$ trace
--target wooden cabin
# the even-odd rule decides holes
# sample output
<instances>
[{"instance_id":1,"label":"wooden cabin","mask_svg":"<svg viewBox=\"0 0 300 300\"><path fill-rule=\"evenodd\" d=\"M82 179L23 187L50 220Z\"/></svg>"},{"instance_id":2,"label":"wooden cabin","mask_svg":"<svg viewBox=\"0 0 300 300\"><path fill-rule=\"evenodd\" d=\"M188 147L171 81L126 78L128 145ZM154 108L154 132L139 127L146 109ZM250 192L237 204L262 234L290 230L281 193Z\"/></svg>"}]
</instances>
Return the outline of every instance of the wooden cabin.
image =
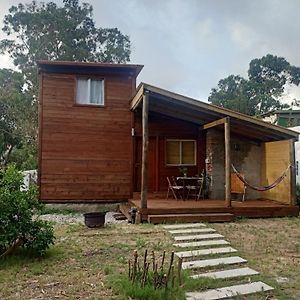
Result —
<instances>
[{"instance_id":1,"label":"wooden cabin","mask_svg":"<svg viewBox=\"0 0 300 300\"><path fill-rule=\"evenodd\" d=\"M39 168L38 172L41 201L49 203L123 202L121 209L126 213L131 206L137 207L142 221L157 222L188 220L228 220L235 216L281 216L298 215L300 209L296 206L295 191L294 140L298 138L297 133L282 127L266 123L258 119L193 99L143 83L136 88L136 79L143 65L86 63L53 61L39 61L40 94L39 109ZM176 200L170 197L166 200L167 184L166 177L179 176L181 167L185 167L189 175L199 174L205 171L211 179L209 189L206 199L194 200ZM263 192L247 189L245 202L232 201L231 176L231 163L244 174L248 181L257 186L269 185L287 169L287 175L279 185L269 191Z\"/></svg>"}]
</instances>

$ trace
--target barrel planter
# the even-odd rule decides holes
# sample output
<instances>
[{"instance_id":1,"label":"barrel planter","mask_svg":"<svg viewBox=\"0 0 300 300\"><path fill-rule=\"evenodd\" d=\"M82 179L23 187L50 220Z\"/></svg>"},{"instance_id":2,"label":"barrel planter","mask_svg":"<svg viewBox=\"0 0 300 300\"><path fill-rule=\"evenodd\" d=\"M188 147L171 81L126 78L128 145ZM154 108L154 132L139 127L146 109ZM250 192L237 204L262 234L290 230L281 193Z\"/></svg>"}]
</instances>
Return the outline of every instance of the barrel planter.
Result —
<instances>
[{"instance_id":1,"label":"barrel planter","mask_svg":"<svg viewBox=\"0 0 300 300\"><path fill-rule=\"evenodd\" d=\"M105 218L106 212L91 212L89 213L85 213L84 216L84 221L86 226L90 228L96 228L103 227L105 223Z\"/></svg>"}]
</instances>

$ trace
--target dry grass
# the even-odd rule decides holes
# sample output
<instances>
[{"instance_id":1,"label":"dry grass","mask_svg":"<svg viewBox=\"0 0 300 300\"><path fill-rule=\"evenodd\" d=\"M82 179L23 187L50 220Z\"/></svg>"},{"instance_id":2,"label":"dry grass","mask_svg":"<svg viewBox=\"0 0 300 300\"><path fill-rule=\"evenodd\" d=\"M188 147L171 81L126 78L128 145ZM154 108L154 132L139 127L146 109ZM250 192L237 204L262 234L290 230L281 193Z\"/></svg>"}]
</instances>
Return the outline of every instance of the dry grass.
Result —
<instances>
[{"instance_id":1,"label":"dry grass","mask_svg":"<svg viewBox=\"0 0 300 300\"><path fill-rule=\"evenodd\" d=\"M154 250L169 249L170 245L170 240L167 234L161 228L147 225L140 226L128 225L109 226L103 229L89 229L80 225L55 225L56 243L49 252L48 256L42 259L37 259L21 256L11 257L0 263L0 299L114 299L118 299L110 289L106 288L105 282L108 274L126 272L128 258L132 253L133 249L141 249L147 247Z\"/></svg>"},{"instance_id":2,"label":"dry grass","mask_svg":"<svg viewBox=\"0 0 300 300\"><path fill-rule=\"evenodd\" d=\"M263 280L276 288L275 294L278 299L300 299L300 218L277 218L275 219L243 219L235 223L215 224L213 226L231 242L232 246L237 248L241 256L248 259L249 265L261 273L261 277Z\"/></svg>"},{"instance_id":3,"label":"dry grass","mask_svg":"<svg viewBox=\"0 0 300 300\"><path fill-rule=\"evenodd\" d=\"M55 225L56 243L49 252L48 256L42 259L38 259L22 255L16 255L0 262L0 299L124 299L121 295L117 295L109 287L108 278L114 275L127 272L127 262L134 249L138 249L142 253L145 248L159 252L166 250L170 252L173 248L170 236L160 226L146 225L112 225L105 228L92 230L80 225ZM239 250L239 255L249 260L249 266L261 272L262 276L256 278L278 288L273 294L279 299L300 299L300 218L278 219L241 220L235 223L215 224L210 226L214 227L221 233ZM284 283L277 283L275 278L286 277L288 281ZM266 295L257 295L248 299L266 299ZM221 284L230 284L230 280Z\"/></svg>"}]
</instances>

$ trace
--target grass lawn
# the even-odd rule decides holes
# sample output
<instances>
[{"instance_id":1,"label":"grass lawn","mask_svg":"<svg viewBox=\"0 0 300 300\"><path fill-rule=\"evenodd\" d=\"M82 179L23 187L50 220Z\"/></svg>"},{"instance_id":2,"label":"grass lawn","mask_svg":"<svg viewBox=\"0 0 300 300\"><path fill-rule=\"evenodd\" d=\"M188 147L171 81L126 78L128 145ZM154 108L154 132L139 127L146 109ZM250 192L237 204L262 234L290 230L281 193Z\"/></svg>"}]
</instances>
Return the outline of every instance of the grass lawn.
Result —
<instances>
[{"instance_id":1,"label":"grass lawn","mask_svg":"<svg viewBox=\"0 0 300 300\"><path fill-rule=\"evenodd\" d=\"M123 300L127 299L122 292L117 292L111 279L127 273L128 258L132 255L133 250L137 249L141 255L146 247L149 251L153 250L159 255L165 250L170 252L173 248L170 235L159 226L147 225L111 225L101 229L89 229L81 225L63 225L55 224L56 243L49 251L47 257L38 259L17 254L0 261L0 299L110 299ZM255 278L278 288L273 293L277 299L300 299L300 218L283 218L277 219L241 220L235 223L209 224L227 237L226 238L239 250L239 255L249 260L249 266L264 274ZM215 287L213 281L199 282L204 287ZM248 299L266 299L266 295L259 295ZM229 280L217 283L224 285L232 284ZM277 283L276 278L281 279L282 283Z\"/></svg>"},{"instance_id":2,"label":"grass lawn","mask_svg":"<svg viewBox=\"0 0 300 300\"><path fill-rule=\"evenodd\" d=\"M300 217L296 218L257 219L243 219L234 223L214 224L213 227L226 237L227 240L231 242L232 246L239 250L239 254L248 260L249 266L260 272L263 275L259 277L268 284L276 288L275 294L277 299L300 299Z\"/></svg>"}]
</instances>

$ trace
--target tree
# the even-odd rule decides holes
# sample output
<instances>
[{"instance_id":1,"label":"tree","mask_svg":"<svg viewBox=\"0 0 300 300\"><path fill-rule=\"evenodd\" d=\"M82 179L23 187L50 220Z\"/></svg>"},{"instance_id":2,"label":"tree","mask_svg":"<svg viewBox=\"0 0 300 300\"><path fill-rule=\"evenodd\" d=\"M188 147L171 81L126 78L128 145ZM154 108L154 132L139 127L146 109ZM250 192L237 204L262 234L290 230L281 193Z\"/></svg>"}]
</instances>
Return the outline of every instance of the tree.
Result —
<instances>
[{"instance_id":1,"label":"tree","mask_svg":"<svg viewBox=\"0 0 300 300\"><path fill-rule=\"evenodd\" d=\"M93 9L91 5L86 3L79 5L79 0L63 0L63 6L59 7L54 2L40 3L33 1L28 4L20 4L9 9L9 13L5 17L3 31L7 34L7 38L0 41L0 52L9 54L18 70L18 72L0 69L0 153L3 163L7 164L10 152L12 158L19 162L35 155L36 151L37 121L37 96L38 92L37 73L37 60L55 60L88 61L122 63L128 62L130 58L130 41L128 36L123 34L116 28L97 28L93 20ZM24 167L30 165L34 168L34 163L24 163ZM9 84L5 78L12 80Z\"/></svg>"},{"instance_id":2,"label":"tree","mask_svg":"<svg viewBox=\"0 0 300 300\"><path fill-rule=\"evenodd\" d=\"M250 63L248 73L248 80L240 76L231 75L226 78L219 81L217 88L213 88L208 99L211 103L220 106L251 115L257 115L276 109L282 109L287 108L290 106L279 101L284 92L286 85L299 85L300 81L300 68L293 66L283 58L269 54L259 59L253 59Z\"/></svg>"},{"instance_id":3,"label":"tree","mask_svg":"<svg viewBox=\"0 0 300 300\"><path fill-rule=\"evenodd\" d=\"M18 147L27 144L35 144L36 133L33 129L32 123L34 122L35 116L35 110L31 104L31 99L28 94L24 89L24 79L21 73L6 69L0 69L0 162L3 167L5 167L9 161L11 153Z\"/></svg>"},{"instance_id":4,"label":"tree","mask_svg":"<svg viewBox=\"0 0 300 300\"><path fill-rule=\"evenodd\" d=\"M93 9L91 5L86 3L79 5L79 0L63 0L63 7L59 7L53 2L38 4L35 0L28 4L20 4L9 9L9 14L5 16L3 31L9 36L13 35L14 39L5 39L1 41L0 46L2 53L8 52L15 64L27 78L29 84L36 85L36 60L54 60L87 61L122 63L128 62L130 57L130 41L128 36L123 34L116 28L97 28L92 18Z\"/></svg>"},{"instance_id":5,"label":"tree","mask_svg":"<svg viewBox=\"0 0 300 300\"><path fill-rule=\"evenodd\" d=\"M238 75L231 75L226 78L219 81L217 88L213 88L211 94L212 96L208 99L215 105L222 106L222 107L231 109L236 111L245 112L253 109L253 105L252 100L245 96L247 85L247 80ZM250 113L255 113L255 111L251 111Z\"/></svg>"}]
</instances>

